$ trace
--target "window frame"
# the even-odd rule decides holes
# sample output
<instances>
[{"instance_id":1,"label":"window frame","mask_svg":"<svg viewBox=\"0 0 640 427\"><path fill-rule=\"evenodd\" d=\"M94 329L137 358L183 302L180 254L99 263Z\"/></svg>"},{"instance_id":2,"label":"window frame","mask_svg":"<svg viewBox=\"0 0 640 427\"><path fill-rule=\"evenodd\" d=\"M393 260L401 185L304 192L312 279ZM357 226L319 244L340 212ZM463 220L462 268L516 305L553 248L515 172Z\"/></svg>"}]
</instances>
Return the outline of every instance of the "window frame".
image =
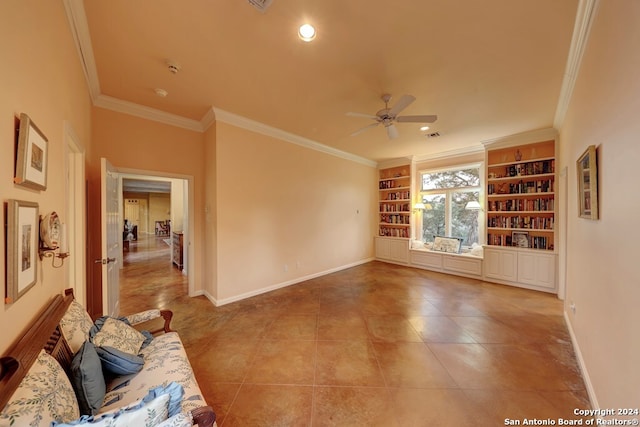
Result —
<instances>
[{"instance_id":1,"label":"window frame","mask_svg":"<svg viewBox=\"0 0 640 427\"><path fill-rule=\"evenodd\" d=\"M422 203L425 195L445 194L445 234L450 235L452 227L453 194L463 192L478 192L478 198L481 208L478 212L477 222L478 232L478 244L483 245L486 239L485 232L484 190L485 186L485 166L483 161L477 162L465 163L430 169L421 169L417 174L418 180L418 201ZM428 190L423 190L423 175L451 171L470 169L474 169L477 168L479 180L478 186L470 187L437 188ZM424 233L423 215L419 215L416 225L420 241L425 242ZM462 247L469 248L468 244Z\"/></svg>"}]
</instances>

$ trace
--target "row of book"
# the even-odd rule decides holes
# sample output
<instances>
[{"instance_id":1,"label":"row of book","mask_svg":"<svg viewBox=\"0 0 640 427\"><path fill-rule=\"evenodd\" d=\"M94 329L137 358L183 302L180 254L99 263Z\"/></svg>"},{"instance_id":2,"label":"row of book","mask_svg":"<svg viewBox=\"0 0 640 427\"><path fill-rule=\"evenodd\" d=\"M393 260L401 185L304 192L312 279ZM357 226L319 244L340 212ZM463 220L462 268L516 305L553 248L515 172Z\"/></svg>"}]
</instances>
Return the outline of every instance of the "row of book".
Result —
<instances>
[{"instance_id":1,"label":"row of book","mask_svg":"<svg viewBox=\"0 0 640 427\"><path fill-rule=\"evenodd\" d=\"M379 235L381 236L390 237L397 237L408 238L409 236L409 232L408 228L394 228L380 227L379 231Z\"/></svg>"},{"instance_id":2,"label":"row of book","mask_svg":"<svg viewBox=\"0 0 640 427\"><path fill-rule=\"evenodd\" d=\"M388 189L398 187L409 186L406 184L398 183L397 181L393 180L386 180L384 181L380 181L379 184L379 189Z\"/></svg>"},{"instance_id":3,"label":"row of book","mask_svg":"<svg viewBox=\"0 0 640 427\"><path fill-rule=\"evenodd\" d=\"M510 228L527 229L550 230L554 229L554 217L517 216L505 216L489 217L487 223L487 227L498 228Z\"/></svg>"},{"instance_id":4,"label":"row of book","mask_svg":"<svg viewBox=\"0 0 640 427\"><path fill-rule=\"evenodd\" d=\"M536 199L521 199L499 200L489 200L488 205L488 210L497 212L502 211L554 211L554 205L555 203L553 198L540 198Z\"/></svg>"},{"instance_id":5,"label":"row of book","mask_svg":"<svg viewBox=\"0 0 640 427\"><path fill-rule=\"evenodd\" d=\"M380 212L410 212L410 204L408 203L395 204L381 203L380 206Z\"/></svg>"},{"instance_id":6,"label":"row of book","mask_svg":"<svg viewBox=\"0 0 640 427\"><path fill-rule=\"evenodd\" d=\"M548 180L525 181L521 180L517 183L513 183L507 184L508 183L496 184L488 184L487 188L488 194L518 194L539 193L554 192L554 180L550 179Z\"/></svg>"},{"instance_id":7,"label":"row of book","mask_svg":"<svg viewBox=\"0 0 640 427\"><path fill-rule=\"evenodd\" d=\"M546 160L544 161L540 161L521 163L510 165L505 168L505 176L524 176L542 174L555 173L555 160Z\"/></svg>"},{"instance_id":8,"label":"row of book","mask_svg":"<svg viewBox=\"0 0 640 427\"><path fill-rule=\"evenodd\" d=\"M522 244L522 237L521 235L517 241L513 239L511 235L495 234L488 234L487 244L493 246L511 246L526 247L536 249L553 250L553 238L542 236L528 236L524 237L526 244L526 246Z\"/></svg>"},{"instance_id":9,"label":"row of book","mask_svg":"<svg viewBox=\"0 0 640 427\"><path fill-rule=\"evenodd\" d=\"M402 191L398 192L391 192L386 195L386 199L384 200L406 200L410 199L410 191Z\"/></svg>"},{"instance_id":10,"label":"row of book","mask_svg":"<svg viewBox=\"0 0 640 427\"><path fill-rule=\"evenodd\" d=\"M390 224L400 224L404 225L410 223L410 216L408 215L392 215L382 214L380 217L380 222Z\"/></svg>"}]
</instances>

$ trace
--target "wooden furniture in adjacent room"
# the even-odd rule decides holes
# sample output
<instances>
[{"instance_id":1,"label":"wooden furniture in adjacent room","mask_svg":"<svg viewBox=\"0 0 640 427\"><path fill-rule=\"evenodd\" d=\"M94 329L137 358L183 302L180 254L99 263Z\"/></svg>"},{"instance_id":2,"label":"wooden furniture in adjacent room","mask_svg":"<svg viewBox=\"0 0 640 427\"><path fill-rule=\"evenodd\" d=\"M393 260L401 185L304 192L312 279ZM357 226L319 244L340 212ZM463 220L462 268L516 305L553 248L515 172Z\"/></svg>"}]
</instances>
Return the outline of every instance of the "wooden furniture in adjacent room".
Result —
<instances>
[{"instance_id":1,"label":"wooden furniture in adjacent room","mask_svg":"<svg viewBox=\"0 0 640 427\"><path fill-rule=\"evenodd\" d=\"M179 269L183 268L183 232L173 232L172 237L172 261Z\"/></svg>"},{"instance_id":2,"label":"wooden furniture in adjacent room","mask_svg":"<svg viewBox=\"0 0 640 427\"><path fill-rule=\"evenodd\" d=\"M162 221L155 221L155 234L158 235L164 235L168 236L170 233L170 220L166 220Z\"/></svg>"}]
</instances>

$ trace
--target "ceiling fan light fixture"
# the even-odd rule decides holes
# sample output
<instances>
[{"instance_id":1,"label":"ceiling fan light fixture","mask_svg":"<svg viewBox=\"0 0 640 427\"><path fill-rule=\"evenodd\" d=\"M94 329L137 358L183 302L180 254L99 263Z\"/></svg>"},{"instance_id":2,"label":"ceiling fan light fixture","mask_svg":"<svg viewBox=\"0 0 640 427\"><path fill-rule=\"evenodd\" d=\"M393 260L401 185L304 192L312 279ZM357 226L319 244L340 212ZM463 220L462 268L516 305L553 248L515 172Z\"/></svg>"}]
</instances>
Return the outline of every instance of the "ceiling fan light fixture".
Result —
<instances>
[{"instance_id":1,"label":"ceiling fan light fixture","mask_svg":"<svg viewBox=\"0 0 640 427\"><path fill-rule=\"evenodd\" d=\"M305 23L299 27L298 33L298 37L302 40L306 42L310 42L314 39L316 35L316 31L314 27L312 25L308 24Z\"/></svg>"}]
</instances>

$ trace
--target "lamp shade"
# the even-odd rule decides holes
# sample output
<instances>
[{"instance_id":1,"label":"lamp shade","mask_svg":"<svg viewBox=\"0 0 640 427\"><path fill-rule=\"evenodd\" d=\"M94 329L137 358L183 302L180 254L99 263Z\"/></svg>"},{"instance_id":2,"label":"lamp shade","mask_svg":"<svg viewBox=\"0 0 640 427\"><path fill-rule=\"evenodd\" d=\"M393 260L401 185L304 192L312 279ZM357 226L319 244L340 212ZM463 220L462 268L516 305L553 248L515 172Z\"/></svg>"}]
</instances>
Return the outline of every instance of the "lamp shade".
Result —
<instances>
[{"instance_id":1,"label":"lamp shade","mask_svg":"<svg viewBox=\"0 0 640 427\"><path fill-rule=\"evenodd\" d=\"M419 209L424 210L425 208L425 204L420 202L419 203L415 203L413 207L415 209Z\"/></svg>"},{"instance_id":2,"label":"lamp shade","mask_svg":"<svg viewBox=\"0 0 640 427\"><path fill-rule=\"evenodd\" d=\"M465 209L468 210L480 210L481 208L481 207L478 201L470 201L466 204Z\"/></svg>"}]
</instances>

